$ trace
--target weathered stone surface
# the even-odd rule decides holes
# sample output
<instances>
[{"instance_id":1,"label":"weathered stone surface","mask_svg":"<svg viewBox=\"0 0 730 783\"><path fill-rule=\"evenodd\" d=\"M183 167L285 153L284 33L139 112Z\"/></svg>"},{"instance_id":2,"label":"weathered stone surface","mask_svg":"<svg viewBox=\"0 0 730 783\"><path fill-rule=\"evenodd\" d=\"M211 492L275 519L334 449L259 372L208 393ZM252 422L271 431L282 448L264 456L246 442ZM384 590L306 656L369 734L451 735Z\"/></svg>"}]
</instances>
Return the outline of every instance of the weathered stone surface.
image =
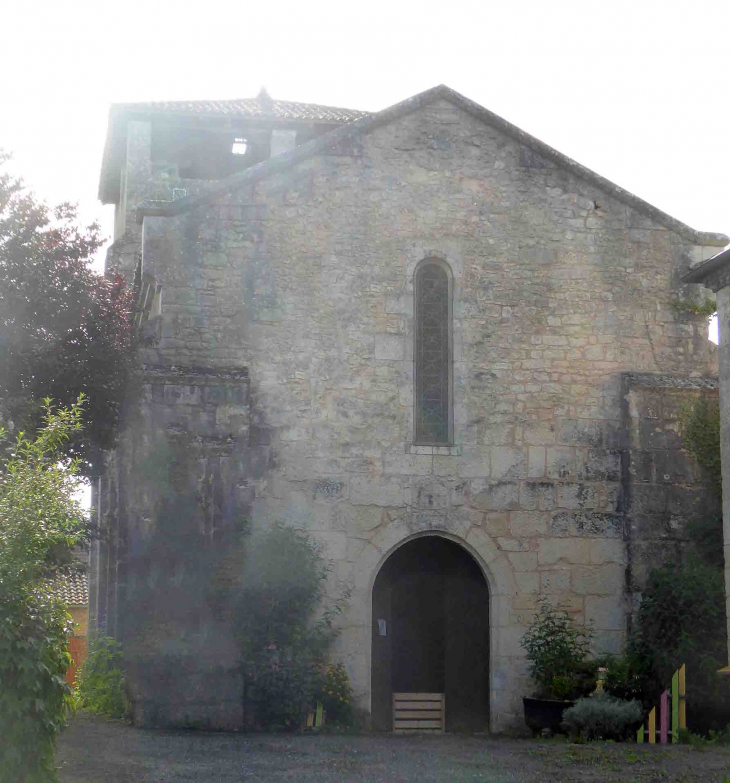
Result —
<instances>
[{"instance_id":1,"label":"weathered stone surface","mask_svg":"<svg viewBox=\"0 0 730 783\"><path fill-rule=\"evenodd\" d=\"M526 474L526 465L525 452L521 449L500 446L496 446L491 448L491 474L494 479L517 478L523 478Z\"/></svg>"},{"instance_id":2,"label":"weathered stone surface","mask_svg":"<svg viewBox=\"0 0 730 783\"><path fill-rule=\"evenodd\" d=\"M543 512L531 511L513 511L510 516L510 532L513 537L521 537L538 535L542 535L547 532L548 522L548 514Z\"/></svg>"},{"instance_id":3,"label":"weathered stone surface","mask_svg":"<svg viewBox=\"0 0 730 783\"><path fill-rule=\"evenodd\" d=\"M626 622L626 614L621 602L617 601L615 597L608 597L588 596L585 600L585 610L586 620L597 630L624 630Z\"/></svg>"},{"instance_id":4,"label":"weathered stone surface","mask_svg":"<svg viewBox=\"0 0 730 783\"><path fill-rule=\"evenodd\" d=\"M618 564L607 564L594 566L577 566L571 570L572 589L579 594L613 596L619 595L624 582L623 568Z\"/></svg>"},{"instance_id":5,"label":"weathered stone surface","mask_svg":"<svg viewBox=\"0 0 730 783\"><path fill-rule=\"evenodd\" d=\"M545 475L546 459L545 449L541 447L530 447L528 451L528 477L533 478L541 478Z\"/></svg>"},{"instance_id":6,"label":"weathered stone surface","mask_svg":"<svg viewBox=\"0 0 730 783\"><path fill-rule=\"evenodd\" d=\"M399 506L403 503L404 493L403 486L400 480L392 478L375 478L357 475L351 478L350 487L350 497L352 504L357 505Z\"/></svg>"},{"instance_id":7,"label":"weathered stone surface","mask_svg":"<svg viewBox=\"0 0 730 783\"><path fill-rule=\"evenodd\" d=\"M572 538L546 538L538 541L538 561L540 565L554 565L560 562L572 564L587 564L589 560L589 553L588 542Z\"/></svg>"},{"instance_id":8,"label":"weathered stone surface","mask_svg":"<svg viewBox=\"0 0 730 783\"><path fill-rule=\"evenodd\" d=\"M551 535L567 535L605 537L621 537L623 530L623 517L616 514L586 511L573 513L563 511L559 511L552 514L549 526Z\"/></svg>"},{"instance_id":9,"label":"weathered stone surface","mask_svg":"<svg viewBox=\"0 0 730 783\"><path fill-rule=\"evenodd\" d=\"M594 485L581 483L582 484L563 484L559 485L557 506L569 509L591 509L596 507L597 501L597 489Z\"/></svg>"},{"instance_id":10,"label":"weathered stone surface","mask_svg":"<svg viewBox=\"0 0 730 783\"><path fill-rule=\"evenodd\" d=\"M556 479L577 479L580 474L582 466L582 460L581 453L574 448L564 447L547 448L547 457L546 468L548 477Z\"/></svg>"},{"instance_id":11,"label":"weathered stone surface","mask_svg":"<svg viewBox=\"0 0 730 783\"><path fill-rule=\"evenodd\" d=\"M152 169L153 129L149 122L130 122L118 238L109 261L132 278L141 252L143 273L164 291L154 325L159 341L143 353L150 365L208 368L202 381L176 372L145 390L137 430L124 437L108 468L101 516L129 524L140 547L163 521L143 462L153 434L190 439L182 452L195 458L179 471L182 483L201 496L189 505L192 525L214 539L221 529L244 522L255 530L280 520L316 534L337 561L336 581L353 589L335 654L347 667L359 707L370 708L372 584L388 556L410 539L431 533L461 543L476 559L492 589L491 727L498 731L522 720L520 699L527 687L521 638L539 592L559 597L579 621L597 616L602 642L619 648L625 629L624 590L639 591L648 569L681 545L684 521L708 510L707 499L676 435L680 401L707 385L683 386L676 380L714 372L714 349L706 342L703 318L677 320L671 304L680 294L674 283L700 248L697 237L556 158L450 100L440 98L303 157L293 149L285 166L262 164L250 182L246 173L212 185ZM451 408L449 444L414 443L415 324L414 271L427 258L450 270ZM140 226L125 214L149 199L171 198L173 186L203 197L169 210L158 202ZM211 377L227 368L251 373L251 389L231 377ZM115 614L113 585L99 610L102 625ZM121 544L97 569L99 582L126 549ZM211 697L230 697L215 683Z\"/></svg>"},{"instance_id":12,"label":"weathered stone surface","mask_svg":"<svg viewBox=\"0 0 730 783\"><path fill-rule=\"evenodd\" d=\"M471 503L476 508L490 511L494 510L499 511L519 507L519 486L517 482L509 481L500 481L496 482L472 482Z\"/></svg>"}]
</instances>

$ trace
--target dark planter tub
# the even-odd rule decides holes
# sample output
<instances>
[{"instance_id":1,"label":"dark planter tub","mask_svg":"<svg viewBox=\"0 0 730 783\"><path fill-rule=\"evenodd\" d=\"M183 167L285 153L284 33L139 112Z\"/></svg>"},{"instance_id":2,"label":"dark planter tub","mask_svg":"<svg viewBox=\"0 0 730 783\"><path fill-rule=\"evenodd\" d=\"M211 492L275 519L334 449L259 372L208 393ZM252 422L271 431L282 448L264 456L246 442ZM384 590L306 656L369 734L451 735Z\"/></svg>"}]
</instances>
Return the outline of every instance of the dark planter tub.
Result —
<instances>
[{"instance_id":1,"label":"dark planter tub","mask_svg":"<svg viewBox=\"0 0 730 783\"><path fill-rule=\"evenodd\" d=\"M561 724L564 711L573 706L575 702L542 699L523 697L525 722L535 736L545 729L550 729L553 734L562 732Z\"/></svg>"}]
</instances>

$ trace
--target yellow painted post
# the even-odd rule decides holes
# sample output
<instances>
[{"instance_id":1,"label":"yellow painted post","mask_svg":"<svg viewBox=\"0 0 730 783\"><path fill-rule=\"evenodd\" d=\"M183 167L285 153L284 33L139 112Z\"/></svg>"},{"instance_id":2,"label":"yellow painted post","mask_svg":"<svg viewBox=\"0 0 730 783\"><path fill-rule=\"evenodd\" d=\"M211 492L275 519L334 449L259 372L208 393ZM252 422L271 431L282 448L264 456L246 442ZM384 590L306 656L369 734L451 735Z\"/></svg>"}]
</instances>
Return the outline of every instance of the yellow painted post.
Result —
<instances>
[{"instance_id":1,"label":"yellow painted post","mask_svg":"<svg viewBox=\"0 0 730 783\"><path fill-rule=\"evenodd\" d=\"M678 735L679 723L679 670L676 670L672 677L671 691L672 703L672 744L678 743L679 739Z\"/></svg>"},{"instance_id":2,"label":"yellow painted post","mask_svg":"<svg viewBox=\"0 0 730 783\"><path fill-rule=\"evenodd\" d=\"M648 723L648 732L649 736L648 739L650 744L656 744L656 707L654 707L649 714Z\"/></svg>"},{"instance_id":3,"label":"yellow painted post","mask_svg":"<svg viewBox=\"0 0 730 783\"><path fill-rule=\"evenodd\" d=\"M645 732L643 724L642 725L638 730L637 733L637 743L642 744L643 744L644 740L644 734Z\"/></svg>"},{"instance_id":4,"label":"yellow painted post","mask_svg":"<svg viewBox=\"0 0 730 783\"><path fill-rule=\"evenodd\" d=\"M316 706L315 721L315 727L321 727L323 724L323 705L321 702L317 702Z\"/></svg>"},{"instance_id":5,"label":"yellow painted post","mask_svg":"<svg viewBox=\"0 0 730 783\"><path fill-rule=\"evenodd\" d=\"M679 729L687 729L686 722L686 666L684 663L679 670L678 680L679 702Z\"/></svg>"}]
</instances>

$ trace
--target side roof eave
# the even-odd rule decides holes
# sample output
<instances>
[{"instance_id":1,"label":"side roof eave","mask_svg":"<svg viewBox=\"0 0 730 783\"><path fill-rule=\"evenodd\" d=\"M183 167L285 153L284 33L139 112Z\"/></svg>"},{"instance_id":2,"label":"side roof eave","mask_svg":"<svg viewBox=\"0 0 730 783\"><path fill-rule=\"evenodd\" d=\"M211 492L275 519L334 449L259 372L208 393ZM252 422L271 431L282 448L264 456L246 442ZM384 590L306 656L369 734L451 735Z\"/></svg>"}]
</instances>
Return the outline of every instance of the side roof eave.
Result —
<instances>
[{"instance_id":1,"label":"side roof eave","mask_svg":"<svg viewBox=\"0 0 730 783\"><path fill-rule=\"evenodd\" d=\"M696 266L681 278L683 283L700 283L716 291L720 286L721 281L719 273L730 267L730 246L726 249Z\"/></svg>"},{"instance_id":2,"label":"side roof eave","mask_svg":"<svg viewBox=\"0 0 730 783\"><path fill-rule=\"evenodd\" d=\"M231 191L282 171L336 144L397 120L440 99L448 100L477 119L498 129L578 177L595 185L603 191L695 244L699 245L724 247L730 240L725 234L698 231L683 223L582 165L445 85L440 85L372 115L336 129L290 151L270 159L225 179L211 184L201 193L171 202L152 202L142 205L138 211L139 218L145 215L173 216L193 208L220 194Z\"/></svg>"}]
</instances>

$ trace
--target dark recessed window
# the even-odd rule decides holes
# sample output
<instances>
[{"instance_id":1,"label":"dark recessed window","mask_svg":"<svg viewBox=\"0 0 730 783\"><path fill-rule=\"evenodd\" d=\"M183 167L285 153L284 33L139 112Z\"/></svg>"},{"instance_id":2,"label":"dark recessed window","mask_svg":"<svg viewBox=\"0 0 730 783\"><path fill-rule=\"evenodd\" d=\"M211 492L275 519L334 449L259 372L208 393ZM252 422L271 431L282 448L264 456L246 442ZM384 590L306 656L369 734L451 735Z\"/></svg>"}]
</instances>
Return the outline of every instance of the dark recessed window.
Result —
<instances>
[{"instance_id":1,"label":"dark recessed window","mask_svg":"<svg viewBox=\"0 0 730 783\"><path fill-rule=\"evenodd\" d=\"M415 280L415 443L425 445L441 445L450 443L450 294L449 275L439 263L424 263L417 270Z\"/></svg>"}]
</instances>

